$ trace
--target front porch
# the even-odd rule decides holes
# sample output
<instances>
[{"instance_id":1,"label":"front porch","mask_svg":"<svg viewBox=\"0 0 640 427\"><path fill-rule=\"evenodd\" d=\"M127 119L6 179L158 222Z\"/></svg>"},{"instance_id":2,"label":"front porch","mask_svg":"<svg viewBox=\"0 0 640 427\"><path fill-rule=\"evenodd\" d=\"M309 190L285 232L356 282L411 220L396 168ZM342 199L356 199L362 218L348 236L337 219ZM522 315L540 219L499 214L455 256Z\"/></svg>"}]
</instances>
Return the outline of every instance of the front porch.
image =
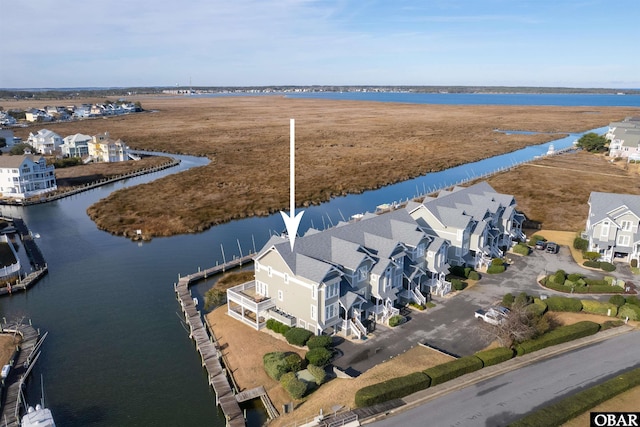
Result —
<instances>
[{"instance_id":1,"label":"front porch","mask_svg":"<svg viewBox=\"0 0 640 427\"><path fill-rule=\"evenodd\" d=\"M272 299L256 292L256 287L255 280L227 289L227 311L230 316L257 330L259 330L266 325L267 315L267 311L276 305Z\"/></svg>"}]
</instances>

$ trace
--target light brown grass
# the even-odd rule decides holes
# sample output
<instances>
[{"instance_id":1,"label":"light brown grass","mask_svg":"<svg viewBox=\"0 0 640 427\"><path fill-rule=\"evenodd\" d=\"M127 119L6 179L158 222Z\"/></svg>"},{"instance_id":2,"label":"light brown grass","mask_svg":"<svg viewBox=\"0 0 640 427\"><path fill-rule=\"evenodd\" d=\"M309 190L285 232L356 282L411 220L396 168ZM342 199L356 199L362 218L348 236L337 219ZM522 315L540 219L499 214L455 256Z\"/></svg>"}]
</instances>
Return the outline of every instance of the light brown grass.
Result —
<instances>
[{"instance_id":1,"label":"light brown grass","mask_svg":"<svg viewBox=\"0 0 640 427\"><path fill-rule=\"evenodd\" d=\"M611 107L551 107L422 105L261 97L178 98L152 97L143 100L143 107L159 111L112 118L45 125L62 136L78 132L88 134L109 131L112 137L122 139L133 148L208 156L212 164L140 186L119 191L89 209L89 214L101 228L120 234L142 229L149 236L201 231L215 224L236 218L273 213L287 207L289 186L289 118L296 118L296 198L301 204L318 203L338 194L355 193L400 181L426 173L511 151L558 137L549 135L508 135L497 133L494 129L520 129L547 132L575 132L602 126L629 115L638 114L638 109ZM16 131L24 138L40 126Z\"/></svg>"},{"instance_id":2,"label":"light brown grass","mask_svg":"<svg viewBox=\"0 0 640 427\"><path fill-rule=\"evenodd\" d=\"M3 366L9 363L10 359L14 352L16 347L21 341L21 337L18 335L14 336L13 334L0 334L0 366Z\"/></svg>"}]
</instances>

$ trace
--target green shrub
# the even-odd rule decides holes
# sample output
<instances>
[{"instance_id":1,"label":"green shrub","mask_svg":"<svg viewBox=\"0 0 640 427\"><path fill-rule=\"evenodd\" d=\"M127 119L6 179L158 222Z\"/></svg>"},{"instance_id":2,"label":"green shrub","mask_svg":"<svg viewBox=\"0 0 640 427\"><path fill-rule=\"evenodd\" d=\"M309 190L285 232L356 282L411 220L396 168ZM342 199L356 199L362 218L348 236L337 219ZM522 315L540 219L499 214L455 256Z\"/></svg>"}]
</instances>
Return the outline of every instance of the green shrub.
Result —
<instances>
[{"instance_id":1,"label":"green shrub","mask_svg":"<svg viewBox=\"0 0 640 427\"><path fill-rule=\"evenodd\" d=\"M541 316L547 311L548 307L545 301L538 299L540 298L535 298L533 304L527 306L527 310L528 310L538 316Z\"/></svg>"},{"instance_id":2,"label":"green shrub","mask_svg":"<svg viewBox=\"0 0 640 427\"><path fill-rule=\"evenodd\" d=\"M410 306L418 310L422 311L426 309L426 306L414 302L410 302L409 305Z\"/></svg>"},{"instance_id":3,"label":"green shrub","mask_svg":"<svg viewBox=\"0 0 640 427\"><path fill-rule=\"evenodd\" d=\"M618 286L599 285L595 285L593 286L589 286L587 289L588 293L623 293L624 289Z\"/></svg>"},{"instance_id":4,"label":"green shrub","mask_svg":"<svg viewBox=\"0 0 640 427\"><path fill-rule=\"evenodd\" d=\"M287 372L288 372L287 365L286 360L285 362L286 354L283 352L272 352L264 355L263 358L263 366L266 373L273 379L277 381L280 380L281 376Z\"/></svg>"},{"instance_id":5,"label":"green shrub","mask_svg":"<svg viewBox=\"0 0 640 427\"><path fill-rule=\"evenodd\" d=\"M286 339L289 344L300 346L304 346L309 338L313 335L313 333L303 328L297 327L292 328L284 334Z\"/></svg>"},{"instance_id":6,"label":"green shrub","mask_svg":"<svg viewBox=\"0 0 640 427\"><path fill-rule=\"evenodd\" d=\"M530 251L530 247L522 243L519 243L512 248L513 252L520 255L525 255L523 256L529 255Z\"/></svg>"},{"instance_id":7,"label":"green shrub","mask_svg":"<svg viewBox=\"0 0 640 427\"><path fill-rule=\"evenodd\" d=\"M640 307L630 304L626 304L618 309L618 316L622 319L626 319L627 317L631 320L640 320Z\"/></svg>"},{"instance_id":8,"label":"green shrub","mask_svg":"<svg viewBox=\"0 0 640 427\"><path fill-rule=\"evenodd\" d=\"M303 360L298 353L289 353L285 358L286 367L288 372L296 372L302 369L303 367Z\"/></svg>"},{"instance_id":9,"label":"green shrub","mask_svg":"<svg viewBox=\"0 0 640 427\"><path fill-rule=\"evenodd\" d=\"M588 260L583 263L583 266L593 268L600 268L600 263L601 262L597 261Z\"/></svg>"},{"instance_id":10,"label":"green shrub","mask_svg":"<svg viewBox=\"0 0 640 427\"><path fill-rule=\"evenodd\" d=\"M588 240L582 238L578 236L574 239L573 243L573 247L578 250L582 251L586 251L588 247Z\"/></svg>"},{"instance_id":11,"label":"green shrub","mask_svg":"<svg viewBox=\"0 0 640 427\"><path fill-rule=\"evenodd\" d=\"M314 378L317 385L319 385L323 384L326 378L326 372L324 368L310 364L306 367L309 372Z\"/></svg>"},{"instance_id":12,"label":"green shrub","mask_svg":"<svg viewBox=\"0 0 640 427\"><path fill-rule=\"evenodd\" d=\"M600 329L601 331L624 325L624 322L621 320L609 320L604 322L603 322Z\"/></svg>"},{"instance_id":13,"label":"green shrub","mask_svg":"<svg viewBox=\"0 0 640 427\"><path fill-rule=\"evenodd\" d=\"M455 279L455 278L451 280L451 284L454 290L459 291L460 291L466 288L467 287L467 283L462 281L461 279Z\"/></svg>"},{"instance_id":14,"label":"green shrub","mask_svg":"<svg viewBox=\"0 0 640 427\"><path fill-rule=\"evenodd\" d=\"M602 279L607 283L605 284L612 285L616 280L616 278L612 276L606 276Z\"/></svg>"},{"instance_id":15,"label":"green shrub","mask_svg":"<svg viewBox=\"0 0 640 427\"><path fill-rule=\"evenodd\" d=\"M483 367L487 367L509 360L514 357L514 353L512 349L501 347L488 350L480 351L473 355L479 358L483 363Z\"/></svg>"},{"instance_id":16,"label":"green shrub","mask_svg":"<svg viewBox=\"0 0 640 427\"><path fill-rule=\"evenodd\" d=\"M567 274L567 280L576 283L580 280L581 280L583 276L580 274L577 273Z\"/></svg>"},{"instance_id":17,"label":"green shrub","mask_svg":"<svg viewBox=\"0 0 640 427\"><path fill-rule=\"evenodd\" d=\"M519 306L525 306L533 303L533 297L529 296L526 292L522 292L518 294L518 295L515 299L514 304L515 304Z\"/></svg>"},{"instance_id":18,"label":"green shrub","mask_svg":"<svg viewBox=\"0 0 640 427\"><path fill-rule=\"evenodd\" d=\"M502 305L510 309L515 299L515 297L510 293L508 293L504 295L502 299Z\"/></svg>"},{"instance_id":19,"label":"green shrub","mask_svg":"<svg viewBox=\"0 0 640 427\"><path fill-rule=\"evenodd\" d=\"M473 356L467 356L429 368L423 371L431 380L431 385L434 386L445 382L471 372L481 369L483 366L483 362L478 357L471 355Z\"/></svg>"},{"instance_id":20,"label":"green shrub","mask_svg":"<svg viewBox=\"0 0 640 427\"><path fill-rule=\"evenodd\" d=\"M487 269L487 273L490 274L497 274L501 273L505 271L505 266L503 265L497 265L491 264Z\"/></svg>"},{"instance_id":21,"label":"green shrub","mask_svg":"<svg viewBox=\"0 0 640 427\"><path fill-rule=\"evenodd\" d=\"M592 335L598 332L600 325L597 323L589 321L583 321L573 324L559 327L535 339L525 341L515 345L515 349L518 356L529 353L551 346L570 341L580 338Z\"/></svg>"},{"instance_id":22,"label":"green shrub","mask_svg":"<svg viewBox=\"0 0 640 427\"><path fill-rule=\"evenodd\" d=\"M583 257L587 259L587 260L594 261L598 260L600 257L601 256L599 252L592 252L586 251L588 252L583 252Z\"/></svg>"},{"instance_id":23,"label":"green shrub","mask_svg":"<svg viewBox=\"0 0 640 427\"><path fill-rule=\"evenodd\" d=\"M620 295L614 295L609 298L609 302L617 307L619 307L623 306L626 302L626 300L624 296Z\"/></svg>"},{"instance_id":24,"label":"green shrub","mask_svg":"<svg viewBox=\"0 0 640 427\"><path fill-rule=\"evenodd\" d=\"M598 314L603 315L609 315L615 317L618 310L618 306L614 304L610 303L605 303L594 300L581 300L582 304L582 311L588 313ZM610 315L608 313L610 309Z\"/></svg>"},{"instance_id":25,"label":"green shrub","mask_svg":"<svg viewBox=\"0 0 640 427\"><path fill-rule=\"evenodd\" d=\"M282 376L280 382L282 386L288 393L292 399L298 399L302 398L305 394L307 390L307 386L305 382L297 378L294 372L288 372Z\"/></svg>"},{"instance_id":26,"label":"green shrub","mask_svg":"<svg viewBox=\"0 0 640 427\"><path fill-rule=\"evenodd\" d=\"M570 312L580 312L582 309L582 304L580 300L572 298L559 296L551 296L545 300L549 311Z\"/></svg>"},{"instance_id":27,"label":"green shrub","mask_svg":"<svg viewBox=\"0 0 640 427\"><path fill-rule=\"evenodd\" d=\"M616 268L614 264L607 262L600 262L600 269L602 269L604 271L610 272L615 270Z\"/></svg>"},{"instance_id":28,"label":"green shrub","mask_svg":"<svg viewBox=\"0 0 640 427\"><path fill-rule=\"evenodd\" d=\"M267 330L268 329L272 330L275 332L284 335L291 329L289 326L282 323L274 319L268 319L266 323Z\"/></svg>"},{"instance_id":29,"label":"green shrub","mask_svg":"<svg viewBox=\"0 0 640 427\"><path fill-rule=\"evenodd\" d=\"M473 270L474 271L470 271L468 277L469 280L480 280L480 275L477 271Z\"/></svg>"},{"instance_id":30,"label":"green shrub","mask_svg":"<svg viewBox=\"0 0 640 427\"><path fill-rule=\"evenodd\" d=\"M288 331L292 329L290 326L280 323L279 328L275 331L277 332L283 335L283 336L287 334Z\"/></svg>"},{"instance_id":31,"label":"green shrub","mask_svg":"<svg viewBox=\"0 0 640 427\"><path fill-rule=\"evenodd\" d=\"M333 355L332 351L326 348L322 347L318 347L309 350L306 354L305 358L311 365L320 366L325 366L330 360Z\"/></svg>"},{"instance_id":32,"label":"green shrub","mask_svg":"<svg viewBox=\"0 0 640 427\"><path fill-rule=\"evenodd\" d=\"M566 279L566 273L564 270L560 269L561 270L557 270L553 277L552 281L555 283L560 284L564 284L564 283Z\"/></svg>"},{"instance_id":33,"label":"green shrub","mask_svg":"<svg viewBox=\"0 0 640 427\"><path fill-rule=\"evenodd\" d=\"M592 408L624 392L640 385L640 367L631 371L618 375L611 379L598 385L586 389L552 404L530 413L519 420L510 424L511 427L559 426L576 417L588 411Z\"/></svg>"},{"instance_id":34,"label":"green shrub","mask_svg":"<svg viewBox=\"0 0 640 427\"><path fill-rule=\"evenodd\" d=\"M504 265L504 260L501 258L493 258L491 263L492 267L493 265L498 266Z\"/></svg>"},{"instance_id":35,"label":"green shrub","mask_svg":"<svg viewBox=\"0 0 640 427\"><path fill-rule=\"evenodd\" d=\"M541 235L535 234L534 235L530 237L530 241L531 245L535 245L537 241L542 241L546 242L548 240Z\"/></svg>"},{"instance_id":36,"label":"green shrub","mask_svg":"<svg viewBox=\"0 0 640 427\"><path fill-rule=\"evenodd\" d=\"M267 329L271 330L275 330L275 323L278 322L274 319L271 318L266 321L266 325Z\"/></svg>"},{"instance_id":37,"label":"green shrub","mask_svg":"<svg viewBox=\"0 0 640 427\"><path fill-rule=\"evenodd\" d=\"M631 305L640 306L640 299L638 299L638 297L634 295L626 297L626 303Z\"/></svg>"},{"instance_id":38,"label":"green shrub","mask_svg":"<svg viewBox=\"0 0 640 427\"><path fill-rule=\"evenodd\" d=\"M465 273L465 268L464 266L454 265L456 266L451 266L449 270L449 274L455 276L463 278L466 278Z\"/></svg>"},{"instance_id":39,"label":"green shrub","mask_svg":"<svg viewBox=\"0 0 640 427\"><path fill-rule=\"evenodd\" d=\"M406 321L405 320L404 316L400 315L395 315L390 318L389 318L388 322L389 326L394 327L395 327L404 323Z\"/></svg>"},{"instance_id":40,"label":"green shrub","mask_svg":"<svg viewBox=\"0 0 640 427\"><path fill-rule=\"evenodd\" d=\"M470 273L473 271L474 271L472 267L465 267L464 270L464 277L467 278L468 278Z\"/></svg>"},{"instance_id":41,"label":"green shrub","mask_svg":"<svg viewBox=\"0 0 640 427\"><path fill-rule=\"evenodd\" d=\"M415 392L428 388L430 385L430 378L421 372L416 372L405 376L395 378L359 389L355 395L355 402L357 407L365 407L404 397Z\"/></svg>"},{"instance_id":42,"label":"green shrub","mask_svg":"<svg viewBox=\"0 0 640 427\"><path fill-rule=\"evenodd\" d=\"M331 347L332 343L332 337L325 335L321 335L317 336L312 336L307 340L306 344L309 349L316 348L320 347L327 348Z\"/></svg>"}]
</instances>

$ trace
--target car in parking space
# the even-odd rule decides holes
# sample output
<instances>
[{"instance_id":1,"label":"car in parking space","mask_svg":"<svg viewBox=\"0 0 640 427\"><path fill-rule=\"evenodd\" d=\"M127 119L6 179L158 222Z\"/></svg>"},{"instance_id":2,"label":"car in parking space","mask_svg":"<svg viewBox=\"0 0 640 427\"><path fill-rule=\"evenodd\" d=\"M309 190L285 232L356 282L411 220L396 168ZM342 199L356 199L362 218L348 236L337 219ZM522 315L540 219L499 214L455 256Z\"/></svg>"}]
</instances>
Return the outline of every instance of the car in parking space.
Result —
<instances>
[{"instance_id":1,"label":"car in parking space","mask_svg":"<svg viewBox=\"0 0 640 427\"><path fill-rule=\"evenodd\" d=\"M542 240L538 240L535 245L535 249L542 250L544 250L545 249L547 244L546 242Z\"/></svg>"},{"instance_id":2,"label":"car in parking space","mask_svg":"<svg viewBox=\"0 0 640 427\"><path fill-rule=\"evenodd\" d=\"M559 245L554 242L548 242L546 246L546 252L549 253L555 254L558 253L559 249Z\"/></svg>"}]
</instances>

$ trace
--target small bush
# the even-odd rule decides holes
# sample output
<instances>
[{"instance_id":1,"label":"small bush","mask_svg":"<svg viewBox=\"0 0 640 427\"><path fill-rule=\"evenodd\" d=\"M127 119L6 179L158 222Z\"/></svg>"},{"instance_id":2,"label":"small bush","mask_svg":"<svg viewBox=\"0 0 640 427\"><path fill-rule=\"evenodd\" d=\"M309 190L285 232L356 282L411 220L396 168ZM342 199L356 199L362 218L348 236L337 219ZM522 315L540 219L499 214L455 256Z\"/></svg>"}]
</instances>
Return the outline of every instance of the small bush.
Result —
<instances>
[{"instance_id":1,"label":"small bush","mask_svg":"<svg viewBox=\"0 0 640 427\"><path fill-rule=\"evenodd\" d=\"M514 353L512 349L508 348L501 347L482 351L473 354L483 362L483 367L487 367L509 360L514 357Z\"/></svg>"},{"instance_id":2,"label":"small bush","mask_svg":"<svg viewBox=\"0 0 640 427\"><path fill-rule=\"evenodd\" d=\"M613 264L608 262L600 262L600 269L604 270L602 271L610 272L615 270L616 268L617 267Z\"/></svg>"},{"instance_id":3,"label":"small bush","mask_svg":"<svg viewBox=\"0 0 640 427\"><path fill-rule=\"evenodd\" d=\"M277 381L280 380L281 376L288 372L287 368L287 364L285 360L286 356L284 352L273 352L263 355L263 366L266 373L273 379Z\"/></svg>"},{"instance_id":4,"label":"small bush","mask_svg":"<svg viewBox=\"0 0 640 427\"><path fill-rule=\"evenodd\" d=\"M274 319L268 319L266 323L266 327L271 330L277 333L284 335L291 329L289 326L282 323Z\"/></svg>"},{"instance_id":5,"label":"small bush","mask_svg":"<svg viewBox=\"0 0 640 427\"><path fill-rule=\"evenodd\" d=\"M530 238L530 243L533 245L535 245L537 241L542 241L546 242L548 240L541 235L535 234Z\"/></svg>"},{"instance_id":6,"label":"small bush","mask_svg":"<svg viewBox=\"0 0 640 427\"><path fill-rule=\"evenodd\" d=\"M292 328L284 334L286 339L289 344L300 346L304 346L308 340L313 334L312 332L299 327Z\"/></svg>"},{"instance_id":7,"label":"small bush","mask_svg":"<svg viewBox=\"0 0 640 427\"><path fill-rule=\"evenodd\" d=\"M302 398L305 394L307 390L307 386L305 382L301 380L296 377L295 373L291 372L282 375L280 382L282 386L289 394L292 399L298 399Z\"/></svg>"},{"instance_id":8,"label":"small bush","mask_svg":"<svg viewBox=\"0 0 640 427\"><path fill-rule=\"evenodd\" d=\"M567 280L571 281L572 282L577 282L584 277L580 274L577 273L567 274Z\"/></svg>"},{"instance_id":9,"label":"small bush","mask_svg":"<svg viewBox=\"0 0 640 427\"><path fill-rule=\"evenodd\" d=\"M626 297L626 303L631 305L640 306L640 299L638 299L638 297L634 295Z\"/></svg>"},{"instance_id":10,"label":"small bush","mask_svg":"<svg viewBox=\"0 0 640 427\"><path fill-rule=\"evenodd\" d=\"M615 305L616 307L620 307L626 303L626 300L624 296L620 295L614 295L609 298L609 303Z\"/></svg>"},{"instance_id":11,"label":"small bush","mask_svg":"<svg viewBox=\"0 0 640 427\"><path fill-rule=\"evenodd\" d=\"M522 292L518 294L518 295L515 299L514 303L517 305L521 306L525 306L533 303L533 297L529 296L526 292Z\"/></svg>"},{"instance_id":12,"label":"small bush","mask_svg":"<svg viewBox=\"0 0 640 427\"><path fill-rule=\"evenodd\" d=\"M640 320L640 307L634 305L626 304L618 309L618 316L622 319L626 319L627 317L631 320Z\"/></svg>"},{"instance_id":13,"label":"small bush","mask_svg":"<svg viewBox=\"0 0 640 427\"><path fill-rule=\"evenodd\" d=\"M451 282L451 284L454 290L459 291L460 291L466 288L467 287L467 283L459 279L452 279Z\"/></svg>"},{"instance_id":14,"label":"small bush","mask_svg":"<svg viewBox=\"0 0 640 427\"><path fill-rule=\"evenodd\" d=\"M325 335L321 335L317 336L312 336L307 340L306 344L309 349L322 347L323 348L327 348L331 347L332 343L332 337Z\"/></svg>"},{"instance_id":15,"label":"small bush","mask_svg":"<svg viewBox=\"0 0 640 427\"><path fill-rule=\"evenodd\" d=\"M332 351L326 348L319 347L311 349L306 353L305 358L311 365L320 366L324 366L328 364L331 359L333 355Z\"/></svg>"},{"instance_id":16,"label":"small bush","mask_svg":"<svg viewBox=\"0 0 640 427\"><path fill-rule=\"evenodd\" d=\"M559 284L564 284L564 283L566 279L566 272L563 270L561 269L557 271L556 272L553 276L552 282Z\"/></svg>"},{"instance_id":17,"label":"small bush","mask_svg":"<svg viewBox=\"0 0 640 427\"><path fill-rule=\"evenodd\" d=\"M501 258L494 258L491 263L491 265L499 266L504 265L504 260Z\"/></svg>"},{"instance_id":18,"label":"small bush","mask_svg":"<svg viewBox=\"0 0 640 427\"><path fill-rule=\"evenodd\" d=\"M473 372L482 368L484 363L477 356L466 356L455 360L429 368L423 371L431 380L431 385L434 386L440 384L468 373Z\"/></svg>"},{"instance_id":19,"label":"small bush","mask_svg":"<svg viewBox=\"0 0 640 427\"><path fill-rule=\"evenodd\" d=\"M600 329L601 331L624 325L624 322L621 320L609 320L604 322L603 322Z\"/></svg>"},{"instance_id":20,"label":"small bush","mask_svg":"<svg viewBox=\"0 0 640 427\"><path fill-rule=\"evenodd\" d=\"M405 376L395 378L359 389L355 395L355 402L357 407L365 407L404 397L415 392L428 388L430 385L430 378L421 372L416 372Z\"/></svg>"},{"instance_id":21,"label":"small bush","mask_svg":"<svg viewBox=\"0 0 640 427\"><path fill-rule=\"evenodd\" d=\"M514 302L515 298L511 293L508 293L504 295L502 299L502 305L508 308L512 308L511 307Z\"/></svg>"},{"instance_id":22,"label":"small bush","mask_svg":"<svg viewBox=\"0 0 640 427\"><path fill-rule=\"evenodd\" d=\"M291 353L285 357L285 360L287 371L292 372L296 372L302 369L303 367L303 360L298 353Z\"/></svg>"},{"instance_id":23,"label":"small bush","mask_svg":"<svg viewBox=\"0 0 640 427\"><path fill-rule=\"evenodd\" d=\"M400 315L395 315L390 318L389 318L388 322L389 326L394 327L395 327L404 323L406 321L405 320L404 316Z\"/></svg>"},{"instance_id":24,"label":"small bush","mask_svg":"<svg viewBox=\"0 0 640 427\"><path fill-rule=\"evenodd\" d=\"M582 238L578 236L574 239L573 244L573 248L574 248L581 251L585 251L588 247L588 240Z\"/></svg>"},{"instance_id":25,"label":"small bush","mask_svg":"<svg viewBox=\"0 0 640 427\"><path fill-rule=\"evenodd\" d=\"M529 353L551 346L570 341L580 338L592 335L598 332L600 327L598 323L587 321L583 321L573 324L559 327L535 339L525 341L516 345L515 349L518 356Z\"/></svg>"},{"instance_id":26,"label":"small bush","mask_svg":"<svg viewBox=\"0 0 640 427\"><path fill-rule=\"evenodd\" d=\"M505 266L503 265L497 265L491 264L487 269L487 273L490 274L497 274L501 273L505 271Z\"/></svg>"},{"instance_id":27,"label":"small bush","mask_svg":"<svg viewBox=\"0 0 640 427\"><path fill-rule=\"evenodd\" d=\"M523 256L529 255L530 251L530 247L522 243L519 243L512 248L513 252L520 255L525 255Z\"/></svg>"},{"instance_id":28,"label":"small bush","mask_svg":"<svg viewBox=\"0 0 640 427\"><path fill-rule=\"evenodd\" d=\"M538 299L540 298L535 298L533 304L528 305L526 309L538 316L541 316L547 311L548 307L545 301Z\"/></svg>"},{"instance_id":29,"label":"small bush","mask_svg":"<svg viewBox=\"0 0 640 427\"><path fill-rule=\"evenodd\" d=\"M582 309L582 304L580 300L572 298L559 296L551 296L545 300L549 311L570 312L580 312Z\"/></svg>"},{"instance_id":30,"label":"small bush","mask_svg":"<svg viewBox=\"0 0 640 427\"><path fill-rule=\"evenodd\" d=\"M469 280L473 280L475 281L480 280L480 275L477 271L473 270L474 271L470 271L468 277Z\"/></svg>"},{"instance_id":31,"label":"small bush","mask_svg":"<svg viewBox=\"0 0 640 427\"><path fill-rule=\"evenodd\" d=\"M455 276L463 278L466 278L465 272L465 268L464 266L454 265L456 266L451 266L449 269L449 274Z\"/></svg>"},{"instance_id":32,"label":"small bush","mask_svg":"<svg viewBox=\"0 0 640 427\"><path fill-rule=\"evenodd\" d=\"M618 306L614 304L610 303L604 303L594 300L581 300L582 304L582 311L588 313L598 314L603 315L609 315L615 317L618 311Z\"/></svg>"},{"instance_id":33,"label":"small bush","mask_svg":"<svg viewBox=\"0 0 640 427\"><path fill-rule=\"evenodd\" d=\"M588 260L583 263L583 266L593 268L600 268L600 262L598 261Z\"/></svg>"},{"instance_id":34,"label":"small bush","mask_svg":"<svg viewBox=\"0 0 640 427\"><path fill-rule=\"evenodd\" d=\"M311 364L307 366L307 369L311 374L314 378L317 385L319 385L323 384L326 378L326 372L324 368L320 367Z\"/></svg>"},{"instance_id":35,"label":"small bush","mask_svg":"<svg viewBox=\"0 0 640 427\"><path fill-rule=\"evenodd\" d=\"M418 310L422 311L426 309L426 306L414 302L410 302L409 305L410 306Z\"/></svg>"},{"instance_id":36,"label":"small bush","mask_svg":"<svg viewBox=\"0 0 640 427\"><path fill-rule=\"evenodd\" d=\"M593 252L585 251L587 252L583 252L583 257L591 261L595 261L599 259L601 255L599 252Z\"/></svg>"}]
</instances>

